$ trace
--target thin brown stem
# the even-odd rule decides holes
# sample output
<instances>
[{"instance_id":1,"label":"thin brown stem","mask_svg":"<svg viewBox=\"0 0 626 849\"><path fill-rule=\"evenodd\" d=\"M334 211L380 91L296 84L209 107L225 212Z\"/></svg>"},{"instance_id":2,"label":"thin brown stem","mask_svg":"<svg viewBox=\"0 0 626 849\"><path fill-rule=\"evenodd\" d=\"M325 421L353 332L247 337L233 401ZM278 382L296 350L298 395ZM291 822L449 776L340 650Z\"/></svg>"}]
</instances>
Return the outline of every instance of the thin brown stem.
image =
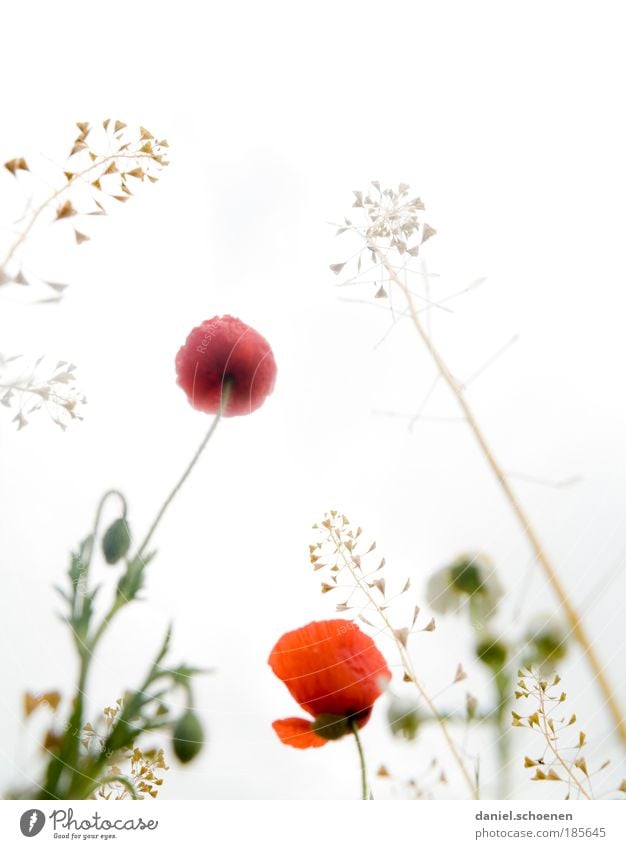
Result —
<instances>
[{"instance_id":1,"label":"thin brown stem","mask_svg":"<svg viewBox=\"0 0 626 849\"><path fill-rule=\"evenodd\" d=\"M148 154L139 152L135 154L114 153L100 157L89 166L81 171L74 174L64 184L54 191L37 207L31 212L29 221L17 237L9 249L4 259L0 264L0 269L5 268L11 260L18 249L25 241L41 214L64 193L77 182L93 171L113 160L126 159L138 160L152 157Z\"/></svg>"},{"instance_id":2,"label":"thin brown stem","mask_svg":"<svg viewBox=\"0 0 626 849\"><path fill-rule=\"evenodd\" d=\"M582 649L597 681L613 720L616 732L626 745L626 722L618 701L584 626L581 617L568 595L565 587L548 557L541 542L505 473L495 457L478 423L461 387L450 371L445 361L421 323L412 294L380 248L371 242L370 246L394 283L400 288L406 299L411 320L434 362L439 373L454 395L471 430L474 435L485 458L518 520L538 562L564 611L572 632Z\"/></svg>"}]
</instances>

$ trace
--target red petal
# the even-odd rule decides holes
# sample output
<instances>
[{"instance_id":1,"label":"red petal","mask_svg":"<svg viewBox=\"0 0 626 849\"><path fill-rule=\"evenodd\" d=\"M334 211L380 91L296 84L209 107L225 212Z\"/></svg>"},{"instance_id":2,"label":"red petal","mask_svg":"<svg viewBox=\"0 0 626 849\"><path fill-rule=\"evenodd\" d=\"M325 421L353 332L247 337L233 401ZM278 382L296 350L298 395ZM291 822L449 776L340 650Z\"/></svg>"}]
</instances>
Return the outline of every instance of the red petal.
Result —
<instances>
[{"instance_id":1,"label":"red petal","mask_svg":"<svg viewBox=\"0 0 626 849\"><path fill-rule=\"evenodd\" d=\"M324 746L328 741L317 735L311 730L312 726L311 722L307 720L299 718L290 718L275 721L272 726L282 743L301 749Z\"/></svg>"},{"instance_id":2,"label":"red petal","mask_svg":"<svg viewBox=\"0 0 626 849\"><path fill-rule=\"evenodd\" d=\"M272 670L286 685L297 702L313 716L325 713L341 716L363 713L359 725L365 724L374 701L381 695L382 687L391 677L386 661L371 639L354 624L343 619L312 623L282 636L272 651L269 661Z\"/></svg>"}]
</instances>

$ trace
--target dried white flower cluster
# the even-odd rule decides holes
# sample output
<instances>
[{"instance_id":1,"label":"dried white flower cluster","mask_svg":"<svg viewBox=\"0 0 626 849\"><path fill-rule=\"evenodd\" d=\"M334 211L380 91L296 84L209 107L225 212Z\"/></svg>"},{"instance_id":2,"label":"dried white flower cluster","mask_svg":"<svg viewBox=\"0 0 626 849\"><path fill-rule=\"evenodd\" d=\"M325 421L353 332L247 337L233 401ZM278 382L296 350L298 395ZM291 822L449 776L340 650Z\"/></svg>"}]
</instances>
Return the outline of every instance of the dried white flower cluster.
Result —
<instances>
[{"instance_id":1,"label":"dried white flower cluster","mask_svg":"<svg viewBox=\"0 0 626 849\"><path fill-rule=\"evenodd\" d=\"M30 414L44 408L54 423L64 430L72 420L81 419L80 411L86 400L75 384L74 365L64 361L57 361L55 365L49 365L45 357L40 357L33 363L23 356L3 357L0 353L0 404L16 412L12 420L20 430L28 423Z\"/></svg>"}]
</instances>

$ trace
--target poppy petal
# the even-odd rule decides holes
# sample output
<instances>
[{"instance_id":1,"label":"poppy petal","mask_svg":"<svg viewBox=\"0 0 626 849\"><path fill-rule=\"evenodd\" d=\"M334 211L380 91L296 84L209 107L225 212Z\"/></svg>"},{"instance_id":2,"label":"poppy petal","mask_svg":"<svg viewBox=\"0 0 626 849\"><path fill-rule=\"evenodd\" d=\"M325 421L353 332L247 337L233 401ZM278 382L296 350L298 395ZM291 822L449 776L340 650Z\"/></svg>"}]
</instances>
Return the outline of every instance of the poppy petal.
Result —
<instances>
[{"instance_id":1,"label":"poppy petal","mask_svg":"<svg viewBox=\"0 0 626 849\"><path fill-rule=\"evenodd\" d=\"M359 725L365 725L374 702L380 695L391 674L384 658L370 637L364 633L354 624L344 619L312 623L282 636L270 654L269 663L273 671L286 685L294 699L313 716L326 713L341 716L358 716Z\"/></svg>"},{"instance_id":2,"label":"poppy petal","mask_svg":"<svg viewBox=\"0 0 626 849\"><path fill-rule=\"evenodd\" d=\"M290 718L275 721L272 726L281 741L287 745L302 749L322 746L326 744L327 740L319 736L312 731L312 723L307 720L299 718Z\"/></svg>"}]
</instances>

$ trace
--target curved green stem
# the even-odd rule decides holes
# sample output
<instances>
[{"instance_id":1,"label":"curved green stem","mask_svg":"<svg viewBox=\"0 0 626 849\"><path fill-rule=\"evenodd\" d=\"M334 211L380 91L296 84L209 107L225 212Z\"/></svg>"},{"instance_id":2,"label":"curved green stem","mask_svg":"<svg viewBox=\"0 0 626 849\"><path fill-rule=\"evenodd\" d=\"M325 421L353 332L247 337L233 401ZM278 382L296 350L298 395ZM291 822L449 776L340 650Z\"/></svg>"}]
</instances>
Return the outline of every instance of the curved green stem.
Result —
<instances>
[{"instance_id":1,"label":"curved green stem","mask_svg":"<svg viewBox=\"0 0 626 849\"><path fill-rule=\"evenodd\" d=\"M361 776L362 800L369 800L370 797L368 791L367 776L365 758L363 749L358 731L357 722L353 719L351 722L351 729L355 739L359 756Z\"/></svg>"},{"instance_id":2,"label":"curved green stem","mask_svg":"<svg viewBox=\"0 0 626 849\"><path fill-rule=\"evenodd\" d=\"M100 624L94 633L90 641L89 648L91 654L93 654L98 643L114 617L117 613L124 605L127 602L118 595L116 595L113 603L103 618Z\"/></svg>"},{"instance_id":3,"label":"curved green stem","mask_svg":"<svg viewBox=\"0 0 626 849\"><path fill-rule=\"evenodd\" d=\"M155 531L167 509L187 479L216 429L222 417L224 409L227 405L231 391L231 382L225 382L223 386L220 408L209 430L193 456L185 471L172 490L162 505L137 552L136 558L140 558L144 554Z\"/></svg>"},{"instance_id":4,"label":"curved green stem","mask_svg":"<svg viewBox=\"0 0 626 849\"><path fill-rule=\"evenodd\" d=\"M140 562L165 512L187 479L217 428L229 399L232 387L230 382L225 382L223 387L220 408L209 429L180 478L160 508L135 556L130 558L130 562ZM92 639L91 646L92 652L112 620L119 610L125 606L128 600L117 594L111 607L101 622Z\"/></svg>"},{"instance_id":5,"label":"curved green stem","mask_svg":"<svg viewBox=\"0 0 626 849\"><path fill-rule=\"evenodd\" d=\"M122 518L126 520L127 510L127 503L123 494L119 490L113 489L109 489L102 497L98 505L95 517L91 542L84 575L88 575L92 561L102 513L105 504L109 497L115 496L120 499L122 506Z\"/></svg>"}]
</instances>

